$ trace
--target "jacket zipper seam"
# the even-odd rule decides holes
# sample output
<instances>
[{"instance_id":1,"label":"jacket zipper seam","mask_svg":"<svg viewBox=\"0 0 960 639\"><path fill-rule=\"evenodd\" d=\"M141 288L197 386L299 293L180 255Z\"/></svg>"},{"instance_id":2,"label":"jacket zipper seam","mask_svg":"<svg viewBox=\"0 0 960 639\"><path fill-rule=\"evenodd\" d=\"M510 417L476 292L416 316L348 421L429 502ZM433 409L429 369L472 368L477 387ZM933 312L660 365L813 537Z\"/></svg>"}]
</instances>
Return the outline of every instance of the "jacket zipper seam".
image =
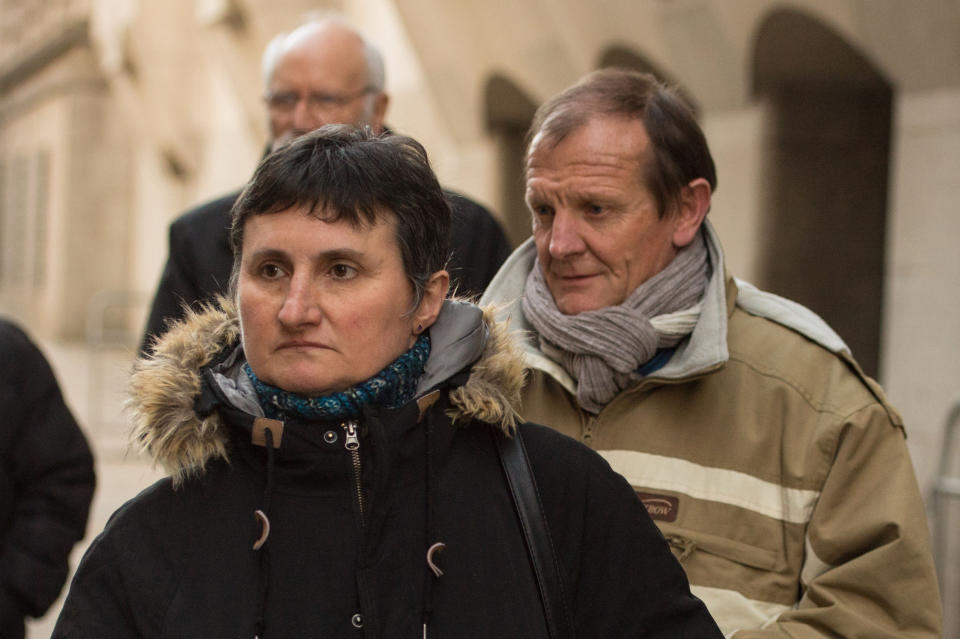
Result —
<instances>
[{"instance_id":1,"label":"jacket zipper seam","mask_svg":"<svg viewBox=\"0 0 960 639\"><path fill-rule=\"evenodd\" d=\"M358 425L356 421L352 420L342 423L342 425L346 433L344 447L350 454L353 468L355 493L357 498L361 527L364 527L365 511L365 507L362 486L361 464L360 453L360 444L358 434Z\"/></svg>"}]
</instances>

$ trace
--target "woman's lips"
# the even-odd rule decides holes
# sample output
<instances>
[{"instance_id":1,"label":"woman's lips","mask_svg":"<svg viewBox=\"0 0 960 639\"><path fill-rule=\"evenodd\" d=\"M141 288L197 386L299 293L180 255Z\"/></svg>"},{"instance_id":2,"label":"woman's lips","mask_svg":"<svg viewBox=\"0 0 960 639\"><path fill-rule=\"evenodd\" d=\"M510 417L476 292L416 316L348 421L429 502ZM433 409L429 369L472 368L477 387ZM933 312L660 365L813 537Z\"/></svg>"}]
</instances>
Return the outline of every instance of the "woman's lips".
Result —
<instances>
[{"instance_id":1,"label":"woman's lips","mask_svg":"<svg viewBox=\"0 0 960 639\"><path fill-rule=\"evenodd\" d=\"M278 350L288 349L309 348L329 348L324 344L310 341L300 340L290 341L281 343L278 347Z\"/></svg>"}]
</instances>

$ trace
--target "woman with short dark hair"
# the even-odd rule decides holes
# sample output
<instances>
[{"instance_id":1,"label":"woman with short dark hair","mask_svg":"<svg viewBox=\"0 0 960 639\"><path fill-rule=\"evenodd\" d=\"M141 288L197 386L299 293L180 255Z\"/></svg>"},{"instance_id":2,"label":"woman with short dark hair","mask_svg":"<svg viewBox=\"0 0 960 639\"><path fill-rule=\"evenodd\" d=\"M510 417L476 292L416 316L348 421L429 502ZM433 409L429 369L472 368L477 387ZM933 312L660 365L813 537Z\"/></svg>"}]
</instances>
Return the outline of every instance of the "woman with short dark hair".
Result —
<instances>
[{"instance_id":1,"label":"woman with short dark hair","mask_svg":"<svg viewBox=\"0 0 960 639\"><path fill-rule=\"evenodd\" d=\"M83 559L53 636L58 637L631 637L719 637L718 631L628 484L586 447L540 426L518 423L516 404L523 378L523 366L506 332L474 304L445 299L449 279L444 267L449 211L421 146L409 138L325 126L279 150L261 165L234 208L234 300L191 316L164 335L150 358L139 361L132 383L136 440L172 474L121 508ZM527 450L532 474L520 469Z\"/></svg>"}]
</instances>

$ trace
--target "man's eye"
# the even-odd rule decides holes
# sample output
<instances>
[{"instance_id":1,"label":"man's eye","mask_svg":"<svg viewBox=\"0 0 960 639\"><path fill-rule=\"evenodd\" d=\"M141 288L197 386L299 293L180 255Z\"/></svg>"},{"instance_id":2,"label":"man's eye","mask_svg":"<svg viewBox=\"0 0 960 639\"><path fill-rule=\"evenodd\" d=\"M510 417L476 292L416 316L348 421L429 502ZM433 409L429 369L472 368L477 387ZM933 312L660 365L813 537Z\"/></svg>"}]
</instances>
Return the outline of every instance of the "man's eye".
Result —
<instances>
[{"instance_id":1,"label":"man's eye","mask_svg":"<svg viewBox=\"0 0 960 639\"><path fill-rule=\"evenodd\" d=\"M273 108L282 109L289 109L296 105L299 100L299 95L293 92L282 91L273 93L270 94L267 99L268 105Z\"/></svg>"},{"instance_id":2,"label":"man's eye","mask_svg":"<svg viewBox=\"0 0 960 639\"><path fill-rule=\"evenodd\" d=\"M540 216L546 216L552 214L553 210L549 205L532 205L531 207L535 215Z\"/></svg>"},{"instance_id":3,"label":"man's eye","mask_svg":"<svg viewBox=\"0 0 960 639\"><path fill-rule=\"evenodd\" d=\"M592 203L588 203L586 207L588 212L592 214L600 214L604 212L604 206L598 204Z\"/></svg>"},{"instance_id":4,"label":"man's eye","mask_svg":"<svg viewBox=\"0 0 960 639\"><path fill-rule=\"evenodd\" d=\"M309 102L311 106L318 108L328 108L341 106L343 102L342 98L336 95L318 92L309 94Z\"/></svg>"}]
</instances>

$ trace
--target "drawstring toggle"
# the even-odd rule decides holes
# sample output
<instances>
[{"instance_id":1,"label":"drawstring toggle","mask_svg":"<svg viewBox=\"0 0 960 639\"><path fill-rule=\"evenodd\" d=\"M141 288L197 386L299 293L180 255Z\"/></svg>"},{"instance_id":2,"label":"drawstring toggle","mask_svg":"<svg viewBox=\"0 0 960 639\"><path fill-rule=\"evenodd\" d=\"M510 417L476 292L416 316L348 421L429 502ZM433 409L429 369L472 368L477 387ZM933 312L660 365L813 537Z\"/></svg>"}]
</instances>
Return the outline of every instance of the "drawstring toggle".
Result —
<instances>
[{"instance_id":1,"label":"drawstring toggle","mask_svg":"<svg viewBox=\"0 0 960 639\"><path fill-rule=\"evenodd\" d=\"M426 554L426 561L429 567L437 579L443 575L442 570L438 567L434 561L433 557L436 552L440 552L444 550L446 546L443 542L436 542L429 547Z\"/></svg>"},{"instance_id":2,"label":"drawstring toggle","mask_svg":"<svg viewBox=\"0 0 960 639\"><path fill-rule=\"evenodd\" d=\"M269 519L263 510L257 509L254 513L255 519L260 523L261 533L259 537L252 546L253 550L259 550L266 542L270 533L270 523Z\"/></svg>"}]
</instances>

